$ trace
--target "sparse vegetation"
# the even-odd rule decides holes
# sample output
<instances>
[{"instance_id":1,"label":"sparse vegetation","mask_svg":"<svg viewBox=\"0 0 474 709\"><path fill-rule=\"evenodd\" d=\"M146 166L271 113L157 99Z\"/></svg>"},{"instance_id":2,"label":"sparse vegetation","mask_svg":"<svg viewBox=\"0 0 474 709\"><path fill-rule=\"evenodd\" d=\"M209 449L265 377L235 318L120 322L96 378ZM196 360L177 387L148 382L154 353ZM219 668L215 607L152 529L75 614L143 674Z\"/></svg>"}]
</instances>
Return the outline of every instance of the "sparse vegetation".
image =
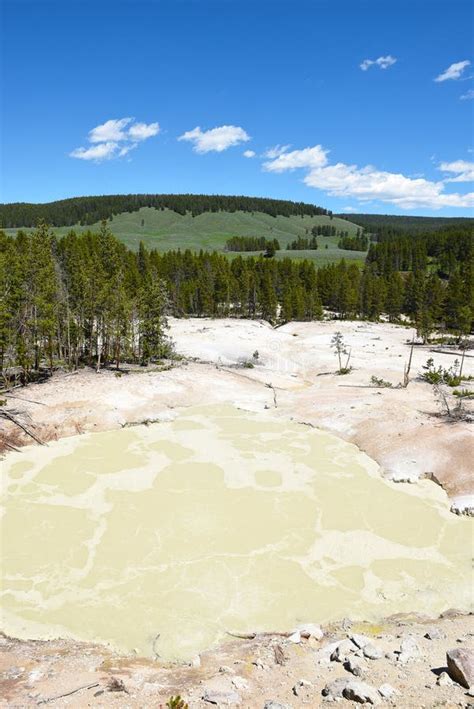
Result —
<instances>
[{"instance_id":1,"label":"sparse vegetation","mask_svg":"<svg viewBox=\"0 0 474 709\"><path fill-rule=\"evenodd\" d=\"M371 382L372 386L382 388L392 388L392 383L382 378L379 378L373 375L371 377Z\"/></svg>"},{"instance_id":2,"label":"sparse vegetation","mask_svg":"<svg viewBox=\"0 0 474 709\"><path fill-rule=\"evenodd\" d=\"M182 699L180 695L175 696L171 696L168 701L166 705L167 709L189 709L189 705Z\"/></svg>"},{"instance_id":3,"label":"sparse vegetation","mask_svg":"<svg viewBox=\"0 0 474 709\"><path fill-rule=\"evenodd\" d=\"M445 384L451 387L458 386L461 382L461 378L459 374L459 364L458 360L455 360L452 366L447 369L441 366L435 367L433 358L429 358L423 367L424 371L421 375L421 379L433 385Z\"/></svg>"},{"instance_id":4,"label":"sparse vegetation","mask_svg":"<svg viewBox=\"0 0 474 709\"><path fill-rule=\"evenodd\" d=\"M349 365L350 360L351 356L351 349L347 349L342 333L338 331L336 332L331 340L331 346L335 352L338 358L339 365L338 374L343 375L348 374L352 369ZM342 362L342 358L344 355L346 358L343 366Z\"/></svg>"}]
</instances>

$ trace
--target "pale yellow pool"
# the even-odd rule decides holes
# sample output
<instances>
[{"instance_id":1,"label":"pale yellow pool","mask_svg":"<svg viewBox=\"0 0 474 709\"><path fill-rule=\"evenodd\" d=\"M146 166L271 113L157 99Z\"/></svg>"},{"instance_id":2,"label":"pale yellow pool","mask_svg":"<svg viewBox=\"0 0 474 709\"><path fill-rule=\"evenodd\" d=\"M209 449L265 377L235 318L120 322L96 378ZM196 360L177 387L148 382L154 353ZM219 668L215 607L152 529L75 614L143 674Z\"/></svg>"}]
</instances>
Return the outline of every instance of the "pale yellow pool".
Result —
<instances>
[{"instance_id":1,"label":"pale yellow pool","mask_svg":"<svg viewBox=\"0 0 474 709\"><path fill-rule=\"evenodd\" d=\"M222 406L185 409L171 422L64 439L45 448L31 447L10 455L2 462L4 482L2 532L3 630L15 636L40 638L58 636L108 642L118 649L153 656L153 647L163 658L188 658L222 638L226 631L287 630L305 621L320 622L335 618L374 619L399 611L419 611L432 615L449 607L468 608L471 594L472 521L449 514L445 493L431 482L415 486L389 484L381 479L377 465L356 448L328 434L299 425Z\"/></svg>"}]
</instances>

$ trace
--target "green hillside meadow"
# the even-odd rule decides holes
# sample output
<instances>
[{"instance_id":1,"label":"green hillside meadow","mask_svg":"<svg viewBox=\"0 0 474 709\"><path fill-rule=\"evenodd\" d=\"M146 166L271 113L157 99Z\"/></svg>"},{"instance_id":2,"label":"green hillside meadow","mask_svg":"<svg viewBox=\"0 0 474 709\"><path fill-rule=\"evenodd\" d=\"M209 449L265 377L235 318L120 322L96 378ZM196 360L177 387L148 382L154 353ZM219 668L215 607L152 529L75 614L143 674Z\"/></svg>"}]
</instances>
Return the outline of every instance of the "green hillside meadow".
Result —
<instances>
[{"instance_id":1,"label":"green hillside meadow","mask_svg":"<svg viewBox=\"0 0 474 709\"><path fill-rule=\"evenodd\" d=\"M346 220L334 217L331 221L330 216L271 216L262 212L206 212L195 217L189 213L183 216L169 209L160 210L144 207L132 213L126 212L112 217L109 222L112 232L129 247L136 250L142 240L147 247L163 251L175 249L199 251L200 249L222 251L227 240L233 236L263 236L270 239L277 238L282 250L276 253L276 258L309 259L320 265L345 259L362 263L365 258L365 252L342 250L337 247L338 237L318 236L319 250L287 251L285 246L299 236L308 236L313 226L329 224L340 230L348 231L350 236L355 236L358 226ZM73 229L78 232L97 229L99 224L89 226L57 227L52 230L59 235L64 234ZM6 229L7 233L14 234L18 229ZM252 255L251 251L240 255ZM228 253L231 258L238 254Z\"/></svg>"}]
</instances>

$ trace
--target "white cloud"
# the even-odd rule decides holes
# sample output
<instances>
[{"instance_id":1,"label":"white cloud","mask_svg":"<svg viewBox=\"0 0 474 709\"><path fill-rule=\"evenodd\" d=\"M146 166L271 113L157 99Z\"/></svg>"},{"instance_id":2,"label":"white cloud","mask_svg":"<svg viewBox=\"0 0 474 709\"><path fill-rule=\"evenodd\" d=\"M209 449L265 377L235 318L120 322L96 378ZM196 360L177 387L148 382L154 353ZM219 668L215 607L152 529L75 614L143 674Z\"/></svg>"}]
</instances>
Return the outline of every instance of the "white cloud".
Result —
<instances>
[{"instance_id":1,"label":"white cloud","mask_svg":"<svg viewBox=\"0 0 474 709\"><path fill-rule=\"evenodd\" d=\"M327 162L327 154L329 151L323 149L321 145L316 146L288 152L284 152L280 154L274 159L264 163L264 169L269 172L282 172L299 168L315 168L324 166Z\"/></svg>"},{"instance_id":2,"label":"white cloud","mask_svg":"<svg viewBox=\"0 0 474 709\"><path fill-rule=\"evenodd\" d=\"M363 60L359 66L363 71L367 71L372 65L377 66L382 69L386 69L396 63L397 59L389 54L385 56L381 56L374 60L367 59Z\"/></svg>"},{"instance_id":3,"label":"white cloud","mask_svg":"<svg viewBox=\"0 0 474 709\"><path fill-rule=\"evenodd\" d=\"M357 212L357 208L352 206L344 206L341 211L344 213L348 213L349 214Z\"/></svg>"},{"instance_id":4,"label":"white cloud","mask_svg":"<svg viewBox=\"0 0 474 709\"><path fill-rule=\"evenodd\" d=\"M119 147L116 142L108 142L90 146L89 148L79 147L72 151L69 155L72 157L84 160L102 161L111 159L117 156Z\"/></svg>"},{"instance_id":5,"label":"white cloud","mask_svg":"<svg viewBox=\"0 0 474 709\"><path fill-rule=\"evenodd\" d=\"M135 123L129 128L127 133L129 138L134 141L142 141L147 139L156 135L160 132L160 127L158 122L148 124L137 122L139 123Z\"/></svg>"},{"instance_id":6,"label":"white cloud","mask_svg":"<svg viewBox=\"0 0 474 709\"><path fill-rule=\"evenodd\" d=\"M79 147L68 153L70 157L98 162L123 157L136 147L138 143L158 134L160 130L159 124L155 122L148 124L137 122L131 116L120 119L111 119L89 131L87 140L93 145L88 147Z\"/></svg>"},{"instance_id":7,"label":"white cloud","mask_svg":"<svg viewBox=\"0 0 474 709\"><path fill-rule=\"evenodd\" d=\"M290 144L284 145L280 145L278 144L267 150L263 155L265 158L273 159L278 157L284 153L288 151L291 146Z\"/></svg>"},{"instance_id":8,"label":"white cloud","mask_svg":"<svg viewBox=\"0 0 474 709\"><path fill-rule=\"evenodd\" d=\"M290 171L296 168L306 168L307 172L303 180L306 185L322 190L332 196L343 198L354 198L362 202L375 200L395 205L404 209L427 207L434 209L445 207L474 207L474 193L464 194L445 192L445 181L434 182L423 178L412 178L402 174L379 170L375 167L370 165L361 168L343 163L327 164L327 150L318 145L311 148L284 153L273 161L264 163L263 168L268 171L279 172Z\"/></svg>"},{"instance_id":9,"label":"white cloud","mask_svg":"<svg viewBox=\"0 0 474 709\"><path fill-rule=\"evenodd\" d=\"M94 143L98 143L112 141L116 142L126 139L126 134L123 129L134 119L127 117L129 118L115 119L111 119L89 131L88 138L89 142Z\"/></svg>"},{"instance_id":10,"label":"white cloud","mask_svg":"<svg viewBox=\"0 0 474 709\"><path fill-rule=\"evenodd\" d=\"M460 99L463 100L470 100L474 99L474 89L469 89L466 93L460 96Z\"/></svg>"},{"instance_id":11,"label":"white cloud","mask_svg":"<svg viewBox=\"0 0 474 709\"><path fill-rule=\"evenodd\" d=\"M247 158L254 158L256 155L255 151L251 150L246 150L243 152L243 156Z\"/></svg>"},{"instance_id":12,"label":"white cloud","mask_svg":"<svg viewBox=\"0 0 474 709\"><path fill-rule=\"evenodd\" d=\"M446 178L444 182L467 182L474 181L474 162L462 160L458 160L451 162L442 162L438 168L443 172L452 173L456 176Z\"/></svg>"},{"instance_id":13,"label":"white cloud","mask_svg":"<svg viewBox=\"0 0 474 709\"><path fill-rule=\"evenodd\" d=\"M459 79L464 71L470 64L470 60L466 60L451 64L448 68L434 79L435 82L443 82L447 80L455 80Z\"/></svg>"},{"instance_id":14,"label":"white cloud","mask_svg":"<svg viewBox=\"0 0 474 709\"><path fill-rule=\"evenodd\" d=\"M186 132L177 139L180 141L187 141L193 143L193 150L201 154L209 152L221 152L231 147L250 140L250 137L243 128L231 125L223 125L203 132L199 126L192 130Z\"/></svg>"}]
</instances>

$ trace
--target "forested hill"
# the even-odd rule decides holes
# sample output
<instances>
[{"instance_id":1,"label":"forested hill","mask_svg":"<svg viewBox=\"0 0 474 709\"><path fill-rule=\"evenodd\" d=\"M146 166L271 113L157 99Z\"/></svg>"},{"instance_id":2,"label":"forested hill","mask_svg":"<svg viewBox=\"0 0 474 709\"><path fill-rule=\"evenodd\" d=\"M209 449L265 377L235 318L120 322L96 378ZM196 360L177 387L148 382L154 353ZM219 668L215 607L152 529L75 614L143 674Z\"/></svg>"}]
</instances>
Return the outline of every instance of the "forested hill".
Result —
<instances>
[{"instance_id":1,"label":"forested hill","mask_svg":"<svg viewBox=\"0 0 474 709\"><path fill-rule=\"evenodd\" d=\"M0 204L0 228L36 227L40 220L54 227L79 225L91 225L125 212L134 212L143 207L150 207L161 210L168 209L181 215L189 213L194 217L207 212L259 212L274 216L304 216L331 215L330 211L314 205L301 202L242 196L178 194L132 194L128 195L116 195L79 197L41 204L25 203Z\"/></svg>"},{"instance_id":2,"label":"forested hill","mask_svg":"<svg viewBox=\"0 0 474 709\"><path fill-rule=\"evenodd\" d=\"M338 214L333 216L356 223L372 234L402 233L406 234L421 233L425 233L441 229L452 226L471 226L474 233L474 219L465 217L425 217L400 215L366 214L350 213L352 214Z\"/></svg>"}]
</instances>

